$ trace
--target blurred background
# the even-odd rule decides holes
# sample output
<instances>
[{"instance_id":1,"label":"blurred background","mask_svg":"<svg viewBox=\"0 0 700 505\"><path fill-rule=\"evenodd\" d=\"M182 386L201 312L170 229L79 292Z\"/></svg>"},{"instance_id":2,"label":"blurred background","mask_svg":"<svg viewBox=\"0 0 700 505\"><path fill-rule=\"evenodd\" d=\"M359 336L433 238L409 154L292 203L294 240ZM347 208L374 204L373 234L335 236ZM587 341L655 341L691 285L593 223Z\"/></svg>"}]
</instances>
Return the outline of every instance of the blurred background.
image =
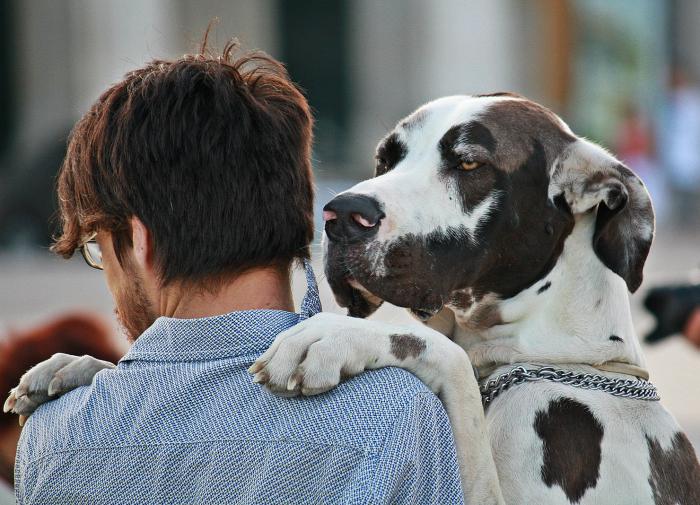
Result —
<instances>
[{"instance_id":1,"label":"blurred background","mask_svg":"<svg viewBox=\"0 0 700 505\"><path fill-rule=\"evenodd\" d=\"M658 232L647 267L644 288L633 299L636 320L641 335L650 329L653 319L639 306L645 290L654 285L688 282L700 261L700 50L700 3L695 0L403 0L89 0L0 0L0 332L5 340L51 318L75 310L100 314L111 328L116 345L125 348L112 318L111 300L99 272L90 269L79 259L66 262L48 253L49 238L55 230L53 184L71 126L107 86L152 58L176 57L195 50L209 21L218 18L212 37L220 48L229 37L237 36L245 49L260 48L285 62L294 80L306 91L317 117L315 159L319 207L335 193L372 174L374 145L397 121L423 103L439 96L509 90L519 92L555 110L579 133L611 149L644 179L655 202ZM679 337L646 348L651 374L665 402L700 448L700 352ZM375 317L399 321L410 320L401 310L384 306ZM326 310L338 310L325 283L321 280ZM304 288L296 281L297 301Z\"/></svg>"}]
</instances>

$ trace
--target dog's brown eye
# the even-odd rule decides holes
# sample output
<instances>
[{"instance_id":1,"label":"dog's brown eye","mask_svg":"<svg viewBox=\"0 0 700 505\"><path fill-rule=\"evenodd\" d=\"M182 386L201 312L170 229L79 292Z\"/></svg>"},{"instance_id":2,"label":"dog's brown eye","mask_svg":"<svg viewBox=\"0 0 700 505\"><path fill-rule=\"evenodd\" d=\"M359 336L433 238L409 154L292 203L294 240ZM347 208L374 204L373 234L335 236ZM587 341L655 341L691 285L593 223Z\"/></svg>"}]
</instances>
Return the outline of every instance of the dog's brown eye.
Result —
<instances>
[{"instance_id":1,"label":"dog's brown eye","mask_svg":"<svg viewBox=\"0 0 700 505\"><path fill-rule=\"evenodd\" d=\"M376 167L375 167L377 172L381 172L385 170L387 164L386 160L382 157L376 157Z\"/></svg>"},{"instance_id":2,"label":"dog's brown eye","mask_svg":"<svg viewBox=\"0 0 700 505\"><path fill-rule=\"evenodd\" d=\"M464 161L460 164L461 169L468 171L473 170L477 168L483 164L483 163L478 162L474 161Z\"/></svg>"}]
</instances>

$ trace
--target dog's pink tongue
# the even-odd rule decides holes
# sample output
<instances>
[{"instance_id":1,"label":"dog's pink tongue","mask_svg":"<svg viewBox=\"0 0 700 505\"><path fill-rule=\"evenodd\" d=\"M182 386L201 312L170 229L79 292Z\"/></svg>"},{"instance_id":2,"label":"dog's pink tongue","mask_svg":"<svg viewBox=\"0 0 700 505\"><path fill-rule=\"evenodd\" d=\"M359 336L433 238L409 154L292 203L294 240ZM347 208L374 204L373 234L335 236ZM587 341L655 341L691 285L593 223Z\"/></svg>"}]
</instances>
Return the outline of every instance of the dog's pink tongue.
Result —
<instances>
[{"instance_id":1,"label":"dog's pink tongue","mask_svg":"<svg viewBox=\"0 0 700 505\"><path fill-rule=\"evenodd\" d=\"M375 226L377 224L369 221L361 215L358 213L352 213L352 218L359 224L367 228L371 228Z\"/></svg>"}]
</instances>

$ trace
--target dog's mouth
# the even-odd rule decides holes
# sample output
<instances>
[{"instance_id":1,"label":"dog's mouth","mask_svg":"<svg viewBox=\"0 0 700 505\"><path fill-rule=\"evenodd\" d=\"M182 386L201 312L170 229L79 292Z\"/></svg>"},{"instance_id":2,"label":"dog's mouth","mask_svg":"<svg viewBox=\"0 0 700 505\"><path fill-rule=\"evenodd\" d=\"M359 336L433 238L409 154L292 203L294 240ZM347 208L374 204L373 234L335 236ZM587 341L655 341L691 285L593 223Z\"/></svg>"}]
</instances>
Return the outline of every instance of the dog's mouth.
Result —
<instances>
[{"instance_id":1,"label":"dog's mouth","mask_svg":"<svg viewBox=\"0 0 700 505\"><path fill-rule=\"evenodd\" d=\"M326 269L327 277L337 302L342 307L347 308L349 316L353 317L366 318L376 311L382 304L385 301L372 293L361 285L355 278L350 271L346 271L341 274L336 273L332 273L333 268L327 262Z\"/></svg>"},{"instance_id":2,"label":"dog's mouth","mask_svg":"<svg viewBox=\"0 0 700 505\"><path fill-rule=\"evenodd\" d=\"M349 274L345 280L350 289L350 297L351 301L347 306L349 315L353 317L367 317L377 310L382 304L385 301L393 303L391 300L385 300L366 289L359 281ZM419 321L427 321L434 317L440 310L440 308L425 309L421 308L406 307ZM402 306L398 303L394 303L395 305Z\"/></svg>"},{"instance_id":3,"label":"dog's mouth","mask_svg":"<svg viewBox=\"0 0 700 505\"><path fill-rule=\"evenodd\" d=\"M400 307L408 308L415 317L422 321L427 321L440 311L443 305L441 297L435 295L434 290L426 286L422 286L403 272L400 276L388 271L383 277L372 274L366 263L366 258L361 251L355 251L345 247L330 247L326 250L325 267L327 279L339 305L346 308L349 316L364 318L370 316L386 301Z\"/></svg>"}]
</instances>

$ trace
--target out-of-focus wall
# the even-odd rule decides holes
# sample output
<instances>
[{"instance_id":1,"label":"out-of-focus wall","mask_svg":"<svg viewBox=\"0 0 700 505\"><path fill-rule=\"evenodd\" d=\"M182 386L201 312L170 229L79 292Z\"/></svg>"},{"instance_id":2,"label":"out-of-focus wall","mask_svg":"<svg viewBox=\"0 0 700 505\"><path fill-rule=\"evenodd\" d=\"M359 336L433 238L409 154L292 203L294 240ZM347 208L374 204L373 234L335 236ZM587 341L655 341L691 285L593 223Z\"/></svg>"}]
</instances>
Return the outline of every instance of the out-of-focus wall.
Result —
<instances>
[{"instance_id":1,"label":"out-of-focus wall","mask_svg":"<svg viewBox=\"0 0 700 505\"><path fill-rule=\"evenodd\" d=\"M507 90L517 90L527 94L529 84L521 71L521 58L529 49L521 44L522 36L519 2L511 0L495 0L487 2L476 0L441 0L434 2L415 0L356 0L352 16L352 73L354 96L352 142L356 146L355 159L360 174L367 175L372 165L371 161L375 144L398 120L411 112L420 104L441 96Z\"/></svg>"},{"instance_id":2,"label":"out-of-focus wall","mask_svg":"<svg viewBox=\"0 0 700 505\"><path fill-rule=\"evenodd\" d=\"M279 36L281 0L204 0L196 2L184 0L125 0L118 2L107 0L70 0L63 2L32 0L13 4L17 28L18 66L9 70L18 88L16 146L18 154L25 155L59 132L65 132L110 83L117 81L128 71L154 58L170 58L196 49L209 22L217 17L212 33L212 43L220 45L231 36L237 36L245 48L260 48L278 57L284 53ZM524 43L523 6L515 0L438 0L434 2L415 0L357 0L346 4L350 27L347 40L351 113L349 135L344 143L353 145L347 163L340 163L338 168L347 169L346 175L364 176L365 170L357 168L359 162L367 163L377 141L394 122L424 102L443 95L501 90L516 90L541 96L528 81L528 73L522 71L526 57L537 52ZM307 54L312 61L316 54Z\"/></svg>"},{"instance_id":3,"label":"out-of-focus wall","mask_svg":"<svg viewBox=\"0 0 700 505\"><path fill-rule=\"evenodd\" d=\"M235 35L249 48L259 47L275 53L274 0L203 0L195 2L184 0L121 0L117 2L106 0L71 0L59 2L48 0L31 0L26 2L16 2L14 10L17 24L17 67L9 70L18 86L18 128L16 139L22 150L30 150L57 131L69 128L110 84L121 79L125 73L155 58L171 58L196 49L209 22L217 17L212 32L212 44L220 43Z\"/></svg>"},{"instance_id":4,"label":"out-of-focus wall","mask_svg":"<svg viewBox=\"0 0 700 505\"><path fill-rule=\"evenodd\" d=\"M672 10L672 15L669 25L673 38L676 42L673 49L673 53L676 63L687 67L695 80L700 79L700 39L700 31L698 28L698 22L700 19L700 3L696 0L671 0Z\"/></svg>"}]
</instances>

